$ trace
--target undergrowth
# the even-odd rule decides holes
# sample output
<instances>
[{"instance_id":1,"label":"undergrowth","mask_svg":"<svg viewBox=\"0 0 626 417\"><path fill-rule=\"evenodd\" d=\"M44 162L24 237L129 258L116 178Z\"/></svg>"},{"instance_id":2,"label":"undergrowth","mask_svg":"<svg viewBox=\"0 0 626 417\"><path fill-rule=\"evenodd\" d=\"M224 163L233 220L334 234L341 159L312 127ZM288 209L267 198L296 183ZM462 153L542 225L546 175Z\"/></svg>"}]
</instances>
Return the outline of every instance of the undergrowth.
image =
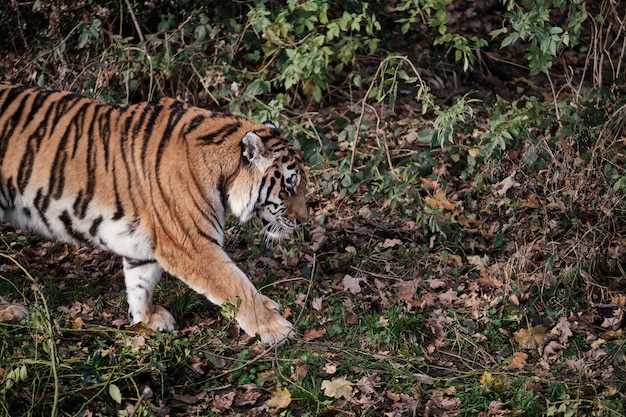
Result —
<instances>
[{"instance_id":1,"label":"undergrowth","mask_svg":"<svg viewBox=\"0 0 626 417\"><path fill-rule=\"evenodd\" d=\"M167 96L276 123L303 153L310 168L310 219L291 242L268 248L257 236L257 225L229 225L226 248L262 292L281 302L283 315L295 323L298 338L286 347L265 349L242 337L236 324L174 277L166 276L157 292L158 302L167 305L179 322L179 329L171 334L154 333L142 327L128 327L120 260L89 248L49 242L2 225L0 294L8 300L27 303L31 315L21 323L0 323L0 411L3 415L150 416L175 415L278 415L282 416L377 415L573 415L626 416L626 349L624 329L626 262L626 183L623 10L613 2L513 1L468 3L434 0L409 0L388 4L315 0L223 4L215 1L81 2L39 0L32 4L9 2L0 6L0 21L7 33L1 39L0 74L4 80L67 89L118 102L133 102Z\"/></svg>"}]
</instances>

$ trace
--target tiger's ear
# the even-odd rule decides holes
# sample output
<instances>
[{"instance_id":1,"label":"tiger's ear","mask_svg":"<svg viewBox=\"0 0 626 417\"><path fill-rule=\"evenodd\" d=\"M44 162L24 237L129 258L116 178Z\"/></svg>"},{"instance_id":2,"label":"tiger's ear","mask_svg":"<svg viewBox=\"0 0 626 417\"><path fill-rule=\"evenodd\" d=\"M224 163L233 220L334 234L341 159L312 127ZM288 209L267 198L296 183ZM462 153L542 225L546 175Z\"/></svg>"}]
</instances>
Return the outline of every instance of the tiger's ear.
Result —
<instances>
[{"instance_id":1,"label":"tiger's ear","mask_svg":"<svg viewBox=\"0 0 626 417\"><path fill-rule=\"evenodd\" d=\"M265 155L265 147L261 138L256 134L252 132L248 132L242 139L243 156L244 162L248 165L255 165L260 168L266 166L269 159Z\"/></svg>"}]
</instances>

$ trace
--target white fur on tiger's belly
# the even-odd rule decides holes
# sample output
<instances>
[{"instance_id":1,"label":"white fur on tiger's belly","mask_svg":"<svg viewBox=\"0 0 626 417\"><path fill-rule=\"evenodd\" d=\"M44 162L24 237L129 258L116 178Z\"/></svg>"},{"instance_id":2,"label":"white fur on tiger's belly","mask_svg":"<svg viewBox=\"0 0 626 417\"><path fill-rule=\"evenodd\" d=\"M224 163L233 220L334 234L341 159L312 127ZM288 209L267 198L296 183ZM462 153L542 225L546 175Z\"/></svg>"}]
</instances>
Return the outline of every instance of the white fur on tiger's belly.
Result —
<instances>
[{"instance_id":1,"label":"white fur on tiger's belly","mask_svg":"<svg viewBox=\"0 0 626 417\"><path fill-rule=\"evenodd\" d=\"M51 203L45 214L46 222L42 219L35 208L30 205L25 206L31 215L25 215L24 206L17 205L16 209L1 213L4 220L20 228L44 235L49 238L67 242L82 243L88 243L98 248L113 252L119 255L135 259L152 259L154 255L149 237L135 225L123 218L118 220L112 220L114 213L105 211L100 211L90 207L85 218L81 219L74 215L72 206L73 200L58 200ZM72 233L69 232L61 219L63 216L70 217ZM84 242L71 234L78 234L87 242ZM97 230L91 230L97 222Z\"/></svg>"}]
</instances>

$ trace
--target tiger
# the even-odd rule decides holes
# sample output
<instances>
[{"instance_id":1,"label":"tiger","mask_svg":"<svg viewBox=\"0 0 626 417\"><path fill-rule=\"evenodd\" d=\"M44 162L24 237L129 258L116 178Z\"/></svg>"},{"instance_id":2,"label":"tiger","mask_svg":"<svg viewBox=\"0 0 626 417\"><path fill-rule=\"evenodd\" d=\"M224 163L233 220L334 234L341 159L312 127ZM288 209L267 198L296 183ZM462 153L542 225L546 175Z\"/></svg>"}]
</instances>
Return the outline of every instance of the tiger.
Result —
<instances>
[{"instance_id":1,"label":"tiger","mask_svg":"<svg viewBox=\"0 0 626 417\"><path fill-rule=\"evenodd\" d=\"M130 325L142 323L150 329L170 332L176 328L176 321L166 308L153 302L153 293L163 271L167 271L219 307L229 301L237 306L235 319L244 332L266 344L277 344L295 336L292 324L279 313L279 304L258 292L247 276L224 251L225 215L230 213L242 223L257 217L262 223L261 234L268 240L281 240L307 220L307 175L301 154L280 132L272 122L256 123L247 118L197 107L166 97L156 101L133 104L115 104L73 93L19 85L0 85L0 220L55 240L91 245L122 256ZM26 313L13 307L11 315L21 317Z\"/></svg>"}]
</instances>

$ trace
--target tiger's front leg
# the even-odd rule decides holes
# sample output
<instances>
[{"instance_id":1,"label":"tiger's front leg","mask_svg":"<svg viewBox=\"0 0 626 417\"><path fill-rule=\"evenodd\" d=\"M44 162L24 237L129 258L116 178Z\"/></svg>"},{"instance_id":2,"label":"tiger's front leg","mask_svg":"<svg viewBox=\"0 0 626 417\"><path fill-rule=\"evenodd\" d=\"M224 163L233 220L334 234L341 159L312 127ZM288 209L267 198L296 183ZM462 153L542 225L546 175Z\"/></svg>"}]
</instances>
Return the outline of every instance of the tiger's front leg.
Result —
<instances>
[{"instance_id":1,"label":"tiger's front leg","mask_svg":"<svg viewBox=\"0 0 626 417\"><path fill-rule=\"evenodd\" d=\"M125 281L127 292L127 299L129 307L129 318L132 325L142 322L148 327L154 330L171 331L175 328L175 320L171 314L163 307L153 303L153 293L156 286L161 277L163 270L155 260L137 260L124 257L123 261Z\"/></svg>"},{"instance_id":2,"label":"tiger's front leg","mask_svg":"<svg viewBox=\"0 0 626 417\"><path fill-rule=\"evenodd\" d=\"M180 252L161 251L157 248L157 258L160 264L168 271L182 280L194 290L207 297L209 301L219 306L226 302L231 302L239 305L235 319L246 333L251 336L260 335L261 342L265 344L274 344L282 342L293 335L292 324L280 315L278 304L269 298L259 293L243 271L239 269L220 247L213 245L200 252L196 252L192 249Z\"/></svg>"}]
</instances>

